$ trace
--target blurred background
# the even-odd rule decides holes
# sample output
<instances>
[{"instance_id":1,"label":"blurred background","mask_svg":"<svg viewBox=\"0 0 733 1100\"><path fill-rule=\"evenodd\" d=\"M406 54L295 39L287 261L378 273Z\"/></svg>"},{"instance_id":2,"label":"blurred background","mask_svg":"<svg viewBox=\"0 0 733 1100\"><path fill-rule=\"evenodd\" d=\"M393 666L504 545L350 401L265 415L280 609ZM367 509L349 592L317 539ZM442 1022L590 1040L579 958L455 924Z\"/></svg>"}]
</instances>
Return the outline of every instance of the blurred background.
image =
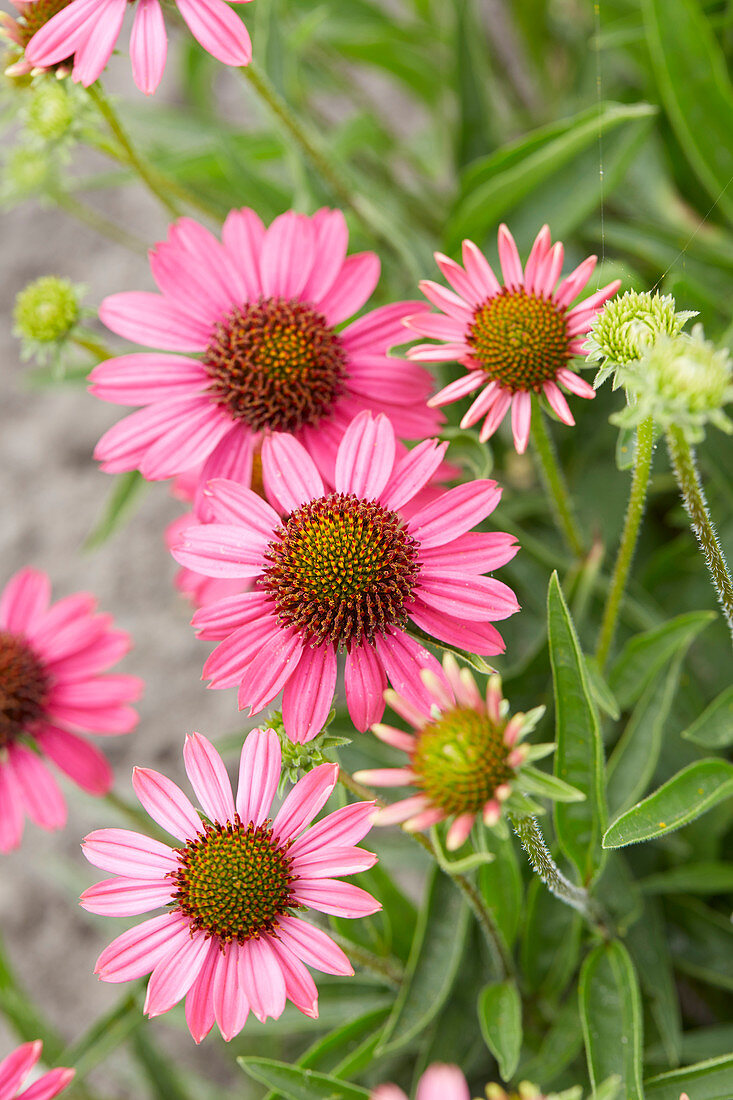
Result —
<instances>
[{"instance_id":1,"label":"blurred background","mask_svg":"<svg viewBox=\"0 0 733 1100\"><path fill-rule=\"evenodd\" d=\"M417 278L436 278L433 249L455 254L463 236L472 238L494 259L497 224L506 220L524 253L544 221L566 245L566 270L592 251L602 259L590 290L620 276L626 288L658 288L677 297L678 308L699 310L708 335L733 347L733 94L728 71L733 48L732 0L412 0L257 0L240 11L253 35L256 64L309 129L343 191L350 195L351 250L373 248L384 261L376 302L417 295ZM123 668L147 679L139 727L131 736L104 742L127 797L132 763L150 765L180 779L182 734L195 728L215 737L242 728L233 692L207 692L199 678L206 647L192 636L189 607L173 588L174 565L163 544L164 526L182 510L163 485L150 485L101 547L83 548L109 501L113 481L95 468L92 447L121 412L86 395L82 377L93 362L80 350L65 358L66 378L54 382L22 359L12 333L13 298L31 278L56 273L86 287L85 305L93 310L108 292L153 288L143 248L164 235L170 217L130 174L98 149L104 129L81 88L71 94L78 120L60 140L40 145L28 125L32 89L9 79L2 88L2 282L0 442L1 581L29 562L50 572L56 597L88 588L136 641ZM308 212L340 198L295 146L251 84L201 52L170 11L171 47L164 83L153 101L132 86L126 53L114 56L104 79L129 132L151 162L188 189L209 213L190 212L212 225L233 206L252 205L267 220L291 205ZM78 854L78 841L89 829L116 823L112 810L67 787L71 820L63 834L47 835L29 825L22 850L1 859L0 920L5 951L20 979L66 1042L119 1002L121 990L96 982L91 968L116 923L88 916L68 902L95 878ZM492 473L509 489L497 525L518 532L526 550L502 576L519 591L524 613L507 625L506 682L523 672L527 686L544 637L544 599L549 568L566 566L530 459L517 457L500 434L491 451L455 427L461 412L452 407L452 456L476 477ZM664 603L680 612L715 607L660 447L631 601L620 635L653 626ZM610 563L623 518L629 473L613 464L618 432L607 423L620 398L604 388L594 403L574 401L578 428L552 427L585 525ZM210 1081L210 1096L245 1087L215 1039L199 1052L181 1032L181 1019L152 1025L152 1038ZM679 729L711 696L729 681L726 633L715 623L691 651L698 685L680 700ZM733 551L731 441L715 432L700 451L701 466L724 546ZM251 1020L236 1049L296 1053L312 1038L316 1027L294 1012L264 1028ZM110 1099L149 1094L140 1066L155 1061L143 1048L136 1063L116 1058L91 1081ZM357 982L347 991L322 986L323 1025L379 1002L379 990ZM592 592L584 621L593 638L602 590ZM537 670L537 692L546 692L545 666ZM354 767L367 758L359 745L352 750Z\"/></svg>"}]
</instances>

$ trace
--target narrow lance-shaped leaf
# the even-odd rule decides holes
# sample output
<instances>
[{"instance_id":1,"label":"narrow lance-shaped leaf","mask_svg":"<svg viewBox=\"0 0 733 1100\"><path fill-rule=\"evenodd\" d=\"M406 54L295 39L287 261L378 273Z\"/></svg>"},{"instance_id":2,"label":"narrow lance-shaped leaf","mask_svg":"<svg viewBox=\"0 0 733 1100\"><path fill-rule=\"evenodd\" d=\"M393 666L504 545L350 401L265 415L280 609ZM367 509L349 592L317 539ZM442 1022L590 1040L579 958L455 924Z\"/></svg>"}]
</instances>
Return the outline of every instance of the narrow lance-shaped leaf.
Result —
<instances>
[{"instance_id":1,"label":"narrow lance-shaped leaf","mask_svg":"<svg viewBox=\"0 0 733 1100\"><path fill-rule=\"evenodd\" d=\"M518 1064L522 1043L522 1008L520 995L515 982L508 981L486 987L479 996L478 1009L479 1023L484 1040L498 1062L500 1075L506 1082L513 1077Z\"/></svg>"},{"instance_id":2,"label":"narrow lance-shaped leaf","mask_svg":"<svg viewBox=\"0 0 733 1100\"><path fill-rule=\"evenodd\" d=\"M644 1084L646 1100L679 1100L680 1094L685 1092L696 1100L722 1100L733 1095L733 1053L710 1059L670 1072L664 1073L646 1080Z\"/></svg>"},{"instance_id":3,"label":"narrow lance-shaped leaf","mask_svg":"<svg viewBox=\"0 0 733 1100\"><path fill-rule=\"evenodd\" d=\"M733 765L721 759L711 758L696 762L683 769L647 798L621 815L608 829L603 840L604 848L617 848L663 836L689 823L722 801L733 796Z\"/></svg>"},{"instance_id":4,"label":"narrow lance-shaped leaf","mask_svg":"<svg viewBox=\"0 0 733 1100\"><path fill-rule=\"evenodd\" d=\"M590 1079L595 1090L610 1076L618 1075L622 1082L622 1094L625 1100L644 1100L641 1072L643 1032L641 1001L636 973L626 949L618 940L596 947L587 958L581 971L579 993L580 1008Z\"/></svg>"},{"instance_id":5,"label":"narrow lance-shaped leaf","mask_svg":"<svg viewBox=\"0 0 733 1100\"><path fill-rule=\"evenodd\" d=\"M238 1058L238 1063L245 1072L255 1080L276 1091L288 1100L368 1100L370 1094L365 1089L349 1084L334 1077L269 1059L252 1057Z\"/></svg>"},{"instance_id":6,"label":"narrow lance-shaped leaf","mask_svg":"<svg viewBox=\"0 0 733 1100\"><path fill-rule=\"evenodd\" d=\"M658 627L635 636L625 645L620 655L614 664L609 677L609 685L622 708L629 707L639 698L646 686L661 668L665 667L676 653L687 648L698 634L717 617L713 611L700 611L683 614Z\"/></svg>"},{"instance_id":7,"label":"narrow lance-shaped leaf","mask_svg":"<svg viewBox=\"0 0 733 1100\"><path fill-rule=\"evenodd\" d=\"M603 751L598 717L588 683L585 662L568 608L562 593L556 573L551 578L548 595L548 630L555 696L556 732L555 775L585 795L585 801L555 804L555 824L558 840L564 853L575 865L583 882L591 882L602 866L601 836L605 820L605 802L603 788Z\"/></svg>"},{"instance_id":8,"label":"narrow lance-shaped leaf","mask_svg":"<svg viewBox=\"0 0 733 1100\"><path fill-rule=\"evenodd\" d=\"M733 744L733 686L724 690L682 734L683 738L710 749L724 749Z\"/></svg>"}]
</instances>

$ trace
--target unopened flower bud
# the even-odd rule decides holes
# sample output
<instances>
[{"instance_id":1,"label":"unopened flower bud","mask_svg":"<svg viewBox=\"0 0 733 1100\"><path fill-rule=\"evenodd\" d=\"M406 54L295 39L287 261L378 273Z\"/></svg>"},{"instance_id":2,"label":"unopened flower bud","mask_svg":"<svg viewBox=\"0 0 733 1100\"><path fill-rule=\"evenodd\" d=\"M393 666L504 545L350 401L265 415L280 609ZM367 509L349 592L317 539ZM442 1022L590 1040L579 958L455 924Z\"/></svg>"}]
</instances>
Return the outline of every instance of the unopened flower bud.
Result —
<instances>
[{"instance_id":1,"label":"unopened flower bud","mask_svg":"<svg viewBox=\"0 0 733 1100\"><path fill-rule=\"evenodd\" d=\"M637 362L660 337L673 337L679 334L687 320L697 314L689 311L677 311L674 297L631 290L609 301L596 317L585 345L589 362L605 362L596 380L596 387L620 366L624 366ZM614 389L618 384L618 376L614 383Z\"/></svg>"},{"instance_id":2,"label":"unopened flower bud","mask_svg":"<svg viewBox=\"0 0 733 1100\"><path fill-rule=\"evenodd\" d=\"M14 312L15 332L24 340L48 344L63 339L79 320L80 312L77 290L69 280L53 276L44 276L31 283L17 295Z\"/></svg>"},{"instance_id":3,"label":"unopened flower bud","mask_svg":"<svg viewBox=\"0 0 733 1100\"><path fill-rule=\"evenodd\" d=\"M45 141L57 141L65 135L74 121L73 104L65 85L52 78L46 78L34 87L31 100L27 110L26 125L29 131Z\"/></svg>"}]
</instances>

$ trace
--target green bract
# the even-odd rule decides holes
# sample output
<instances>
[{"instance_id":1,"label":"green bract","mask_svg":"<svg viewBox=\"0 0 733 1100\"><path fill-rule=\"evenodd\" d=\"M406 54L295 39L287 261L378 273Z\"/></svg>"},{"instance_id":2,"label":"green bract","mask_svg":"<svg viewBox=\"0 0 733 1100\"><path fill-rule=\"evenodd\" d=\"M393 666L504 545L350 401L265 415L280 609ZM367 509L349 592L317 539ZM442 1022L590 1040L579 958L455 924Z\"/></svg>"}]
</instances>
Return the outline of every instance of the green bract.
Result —
<instances>
[{"instance_id":1,"label":"green bract","mask_svg":"<svg viewBox=\"0 0 733 1100\"><path fill-rule=\"evenodd\" d=\"M662 336L673 337L680 333L687 320L696 315L694 311L677 311L673 296L630 290L608 302L596 318L585 345L589 362L599 362L603 364L595 380L596 389L615 371L614 388L619 385L618 367L636 363Z\"/></svg>"},{"instance_id":2,"label":"green bract","mask_svg":"<svg viewBox=\"0 0 733 1100\"><path fill-rule=\"evenodd\" d=\"M44 276L27 285L17 296L14 311L15 333L24 340L42 343L58 342L67 336L79 319L80 311L77 288L68 280L54 276Z\"/></svg>"}]
</instances>

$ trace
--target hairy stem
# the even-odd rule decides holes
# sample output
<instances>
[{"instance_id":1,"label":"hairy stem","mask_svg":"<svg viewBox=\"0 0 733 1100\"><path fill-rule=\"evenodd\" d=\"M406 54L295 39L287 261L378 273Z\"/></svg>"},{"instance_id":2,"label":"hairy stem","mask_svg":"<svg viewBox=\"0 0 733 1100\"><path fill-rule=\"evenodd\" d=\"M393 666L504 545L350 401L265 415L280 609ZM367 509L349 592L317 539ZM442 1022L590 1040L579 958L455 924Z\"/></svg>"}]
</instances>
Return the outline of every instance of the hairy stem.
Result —
<instances>
[{"instance_id":1,"label":"hairy stem","mask_svg":"<svg viewBox=\"0 0 733 1100\"><path fill-rule=\"evenodd\" d=\"M543 480L552 505L556 523L567 544L576 557L581 558L585 555L584 541L580 532L573 510L569 492L550 437L544 422L544 414L536 402L532 417L532 440L540 465Z\"/></svg>"},{"instance_id":2,"label":"hairy stem","mask_svg":"<svg viewBox=\"0 0 733 1100\"><path fill-rule=\"evenodd\" d=\"M730 631L733 637L733 580L708 510L707 503L696 465L694 453L683 432L676 425L667 429L667 445L685 508L690 519L693 531L697 537L715 589Z\"/></svg>"},{"instance_id":3,"label":"hairy stem","mask_svg":"<svg viewBox=\"0 0 733 1100\"><path fill-rule=\"evenodd\" d=\"M619 612L633 559L645 506L652 461L654 434L654 425L651 417L647 417L639 423L637 430L635 458L629 499L621 541L615 563L604 609L596 653L599 669L603 671L609 655L617 623Z\"/></svg>"},{"instance_id":4,"label":"hairy stem","mask_svg":"<svg viewBox=\"0 0 733 1100\"><path fill-rule=\"evenodd\" d=\"M605 937L609 936L610 922L599 905L590 896L587 890L572 883L563 875L551 855L536 819L530 816L520 817L511 815L510 820L535 872L554 895L581 914L585 920Z\"/></svg>"}]
</instances>

